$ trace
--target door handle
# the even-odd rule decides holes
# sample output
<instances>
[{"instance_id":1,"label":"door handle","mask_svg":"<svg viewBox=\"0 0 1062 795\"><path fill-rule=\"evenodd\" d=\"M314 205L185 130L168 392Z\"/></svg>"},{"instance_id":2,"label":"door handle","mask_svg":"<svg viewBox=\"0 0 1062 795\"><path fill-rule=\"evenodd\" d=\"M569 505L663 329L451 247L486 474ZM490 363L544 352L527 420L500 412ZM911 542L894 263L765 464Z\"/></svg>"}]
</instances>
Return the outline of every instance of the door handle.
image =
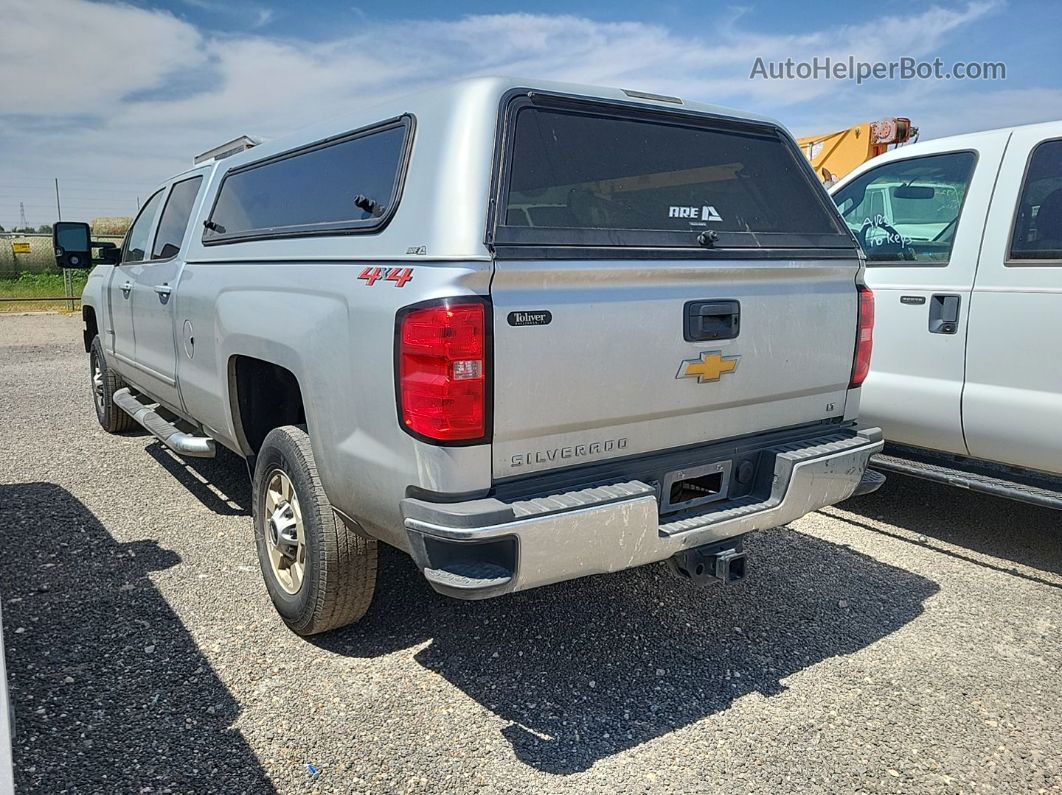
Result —
<instances>
[{"instance_id":1,"label":"door handle","mask_svg":"<svg viewBox=\"0 0 1062 795\"><path fill-rule=\"evenodd\" d=\"M121 285L121 289L123 293L123 298L128 298L133 285L131 281L126 281Z\"/></svg>"},{"instance_id":2,"label":"door handle","mask_svg":"<svg viewBox=\"0 0 1062 795\"><path fill-rule=\"evenodd\" d=\"M931 298L929 316L929 333L946 334L956 334L958 326L961 296L952 294L934 294Z\"/></svg>"},{"instance_id":3,"label":"door handle","mask_svg":"<svg viewBox=\"0 0 1062 795\"><path fill-rule=\"evenodd\" d=\"M737 300L713 300L711 301L693 301L685 303L683 326L685 340L690 342L729 339L738 337L740 329L740 306Z\"/></svg>"},{"instance_id":4,"label":"door handle","mask_svg":"<svg viewBox=\"0 0 1062 795\"><path fill-rule=\"evenodd\" d=\"M171 288L168 284L164 283L164 284L154 286L154 290L160 297L164 301L170 296L171 292Z\"/></svg>"}]
</instances>

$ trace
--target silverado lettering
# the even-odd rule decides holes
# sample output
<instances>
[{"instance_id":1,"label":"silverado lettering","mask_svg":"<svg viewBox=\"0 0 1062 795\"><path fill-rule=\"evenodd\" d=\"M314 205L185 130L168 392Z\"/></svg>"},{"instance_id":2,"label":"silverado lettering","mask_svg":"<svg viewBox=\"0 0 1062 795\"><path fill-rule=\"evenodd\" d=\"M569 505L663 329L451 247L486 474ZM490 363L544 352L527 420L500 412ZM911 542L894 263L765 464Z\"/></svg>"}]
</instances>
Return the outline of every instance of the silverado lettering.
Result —
<instances>
[{"instance_id":1,"label":"silverado lettering","mask_svg":"<svg viewBox=\"0 0 1062 795\"><path fill-rule=\"evenodd\" d=\"M519 467L534 463L549 463L561 459L568 459L589 456L625 449L628 443L627 437L611 440L549 449L513 455L511 459L511 467Z\"/></svg>"}]
</instances>

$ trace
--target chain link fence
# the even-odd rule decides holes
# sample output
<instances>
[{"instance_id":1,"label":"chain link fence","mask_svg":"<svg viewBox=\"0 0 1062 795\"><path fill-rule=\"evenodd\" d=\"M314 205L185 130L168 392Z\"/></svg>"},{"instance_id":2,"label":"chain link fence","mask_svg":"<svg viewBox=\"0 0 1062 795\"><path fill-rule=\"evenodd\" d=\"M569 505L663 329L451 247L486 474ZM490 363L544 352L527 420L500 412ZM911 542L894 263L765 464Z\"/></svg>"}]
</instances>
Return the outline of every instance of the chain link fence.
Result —
<instances>
[{"instance_id":1,"label":"chain link fence","mask_svg":"<svg viewBox=\"0 0 1062 795\"><path fill-rule=\"evenodd\" d=\"M59 269L56 264L51 233L0 233L0 312L52 310L56 309L74 311L78 308L81 294L88 272L83 270ZM94 230L93 239L121 244L122 236L104 235L97 237Z\"/></svg>"}]
</instances>

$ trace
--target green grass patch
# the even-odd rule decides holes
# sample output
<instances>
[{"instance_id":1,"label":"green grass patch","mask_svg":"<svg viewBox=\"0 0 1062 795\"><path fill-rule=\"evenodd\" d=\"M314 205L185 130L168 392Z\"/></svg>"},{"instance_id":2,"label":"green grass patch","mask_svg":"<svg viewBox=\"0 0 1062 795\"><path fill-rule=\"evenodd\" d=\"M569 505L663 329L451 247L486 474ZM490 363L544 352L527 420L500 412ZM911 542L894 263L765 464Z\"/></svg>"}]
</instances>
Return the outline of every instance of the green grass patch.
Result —
<instances>
[{"instance_id":1,"label":"green grass patch","mask_svg":"<svg viewBox=\"0 0 1062 795\"><path fill-rule=\"evenodd\" d=\"M23 311L38 311L50 309L69 309L69 301L63 298L65 294L64 279L62 273L24 273L14 279L0 279L0 298L8 299L56 297L58 301L0 301L0 312ZM72 274L72 294L79 299L89 274L83 270Z\"/></svg>"}]
</instances>

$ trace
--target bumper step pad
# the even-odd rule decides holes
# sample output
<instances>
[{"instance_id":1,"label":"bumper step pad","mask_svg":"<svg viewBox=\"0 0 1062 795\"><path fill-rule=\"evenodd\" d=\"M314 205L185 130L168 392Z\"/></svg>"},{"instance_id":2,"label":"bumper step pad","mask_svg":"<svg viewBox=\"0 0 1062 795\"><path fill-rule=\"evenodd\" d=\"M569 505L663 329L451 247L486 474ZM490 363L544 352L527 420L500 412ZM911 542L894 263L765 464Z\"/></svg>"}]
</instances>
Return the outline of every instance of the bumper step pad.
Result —
<instances>
[{"instance_id":1,"label":"bumper step pad","mask_svg":"<svg viewBox=\"0 0 1062 795\"><path fill-rule=\"evenodd\" d=\"M442 568L425 568L422 573L429 582L448 589L465 590L478 590L503 586L512 579L513 572L501 566L479 561L464 561L452 563Z\"/></svg>"},{"instance_id":2,"label":"bumper step pad","mask_svg":"<svg viewBox=\"0 0 1062 795\"><path fill-rule=\"evenodd\" d=\"M553 495L517 501L510 503L516 519L526 518L555 512L587 507L595 507L617 501L645 495L655 495L656 489L640 481L628 481Z\"/></svg>"},{"instance_id":3,"label":"bumper step pad","mask_svg":"<svg viewBox=\"0 0 1062 795\"><path fill-rule=\"evenodd\" d=\"M726 507L709 514L713 524L772 509L780 504L785 494L785 487L788 483L788 474L794 466L805 461L858 448L866 445L866 439L858 436L838 434L833 436L815 439L813 444L794 442L768 448L768 452L776 454L776 474L783 475L781 488L774 488L766 498L751 495L724 503ZM664 535L678 535L705 525L705 513L692 517L660 524L660 532ZM779 465L788 472L779 471Z\"/></svg>"}]
</instances>

